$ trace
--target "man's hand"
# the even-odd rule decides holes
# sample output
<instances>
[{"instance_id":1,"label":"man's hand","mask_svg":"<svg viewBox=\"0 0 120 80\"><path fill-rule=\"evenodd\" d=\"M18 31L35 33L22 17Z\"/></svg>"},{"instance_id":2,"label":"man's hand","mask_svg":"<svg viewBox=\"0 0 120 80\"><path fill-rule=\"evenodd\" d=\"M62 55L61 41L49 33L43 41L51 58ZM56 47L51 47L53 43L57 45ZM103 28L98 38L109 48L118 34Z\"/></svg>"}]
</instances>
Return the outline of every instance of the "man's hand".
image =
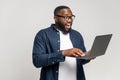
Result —
<instances>
[{"instance_id":1,"label":"man's hand","mask_svg":"<svg viewBox=\"0 0 120 80\"><path fill-rule=\"evenodd\" d=\"M85 56L85 55L81 49L76 48L72 48L72 49L63 50L62 53L63 56L76 57L80 57Z\"/></svg>"}]
</instances>

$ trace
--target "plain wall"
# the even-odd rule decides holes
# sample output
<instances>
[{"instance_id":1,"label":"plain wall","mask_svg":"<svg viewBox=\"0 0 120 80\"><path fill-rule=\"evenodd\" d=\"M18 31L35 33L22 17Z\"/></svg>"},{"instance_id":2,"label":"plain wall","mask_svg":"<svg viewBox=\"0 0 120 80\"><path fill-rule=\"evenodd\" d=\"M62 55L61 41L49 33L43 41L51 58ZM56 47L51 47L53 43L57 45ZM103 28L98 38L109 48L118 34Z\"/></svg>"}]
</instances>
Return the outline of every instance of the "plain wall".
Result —
<instances>
[{"instance_id":1,"label":"plain wall","mask_svg":"<svg viewBox=\"0 0 120 80\"><path fill-rule=\"evenodd\" d=\"M118 80L120 79L119 74L120 76L120 48L120 26L119 28L120 24L119 25L120 19L120 9L119 11L120 5L119 6L120 2L119 0L0 0L0 80L39 80L40 68L35 68L32 63L32 51L34 38L36 34L39 30L47 27L51 25L51 23L54 23L53 14L54 8L57 6L61 5L65 5L69 6L72 10L76 17L73 23L73 28L79 31L83 36L87 50L91 48L93 41L96 35L107 34L111 33L114 35L113 36L108 47L105 55L97 58L84 66L86 78L88 80Z\"/></svg>"}]
</instances>

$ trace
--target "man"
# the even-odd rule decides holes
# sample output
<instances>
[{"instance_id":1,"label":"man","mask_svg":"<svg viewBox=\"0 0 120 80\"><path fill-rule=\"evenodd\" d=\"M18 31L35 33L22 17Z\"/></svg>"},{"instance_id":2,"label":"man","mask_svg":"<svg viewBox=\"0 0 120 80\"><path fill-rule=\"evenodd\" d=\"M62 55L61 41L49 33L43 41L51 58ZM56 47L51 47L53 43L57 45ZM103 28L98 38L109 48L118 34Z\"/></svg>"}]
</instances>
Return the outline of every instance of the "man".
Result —
<instances>
[{"instance_id":1,"label":"man","mask_svg":"<svg viewBox=\"0 0 120 80\"><path fill-rule=\"evenodd\" d=\"M81 58L79 57L85 56L84 52L86 52L83 39L80 33L76 31L71 28L73 20L75 17L72 12L70 8L66 6L59 6L55 8L54 12L54 16L55 24L53 24L49 27L45 29L39 31L36 36L34 41L33 52L33 64L38 68L42 67L41 71L41 75L40 80L85 80L85 77L83 68L83 64L84 64L90 61L90 60L79 59Z\"/></svg>"}]
</instances>

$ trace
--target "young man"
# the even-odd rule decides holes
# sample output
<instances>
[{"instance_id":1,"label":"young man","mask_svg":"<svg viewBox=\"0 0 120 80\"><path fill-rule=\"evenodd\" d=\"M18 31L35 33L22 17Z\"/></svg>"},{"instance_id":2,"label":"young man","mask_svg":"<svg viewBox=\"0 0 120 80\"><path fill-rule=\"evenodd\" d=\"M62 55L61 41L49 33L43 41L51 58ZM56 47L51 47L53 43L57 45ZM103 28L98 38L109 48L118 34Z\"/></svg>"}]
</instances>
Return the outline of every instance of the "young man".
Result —
<instances>
[{"instance_id":1,"label":"young man","mask_svg":"<svg viewBox=\"0 0 120 80\"><path fill-rule=\"evenodd\" d=\"M39 68L41 67L41 73L40 80L85 80L85 77L83 68L83 64L84 64L90 61L91 60L88 60L80 59L81 56L85 56L84 52L86 52L83 39L80 33L72 29L72 23L75 17L72 12L70 8L66 6L59 6L55 8L54 12L54 16L55 24L51 24L51 26L45 29L40 30L37 34L34 41L33 52L33 65L34 63L35 67Z\"/></svg>"}]
</instances>

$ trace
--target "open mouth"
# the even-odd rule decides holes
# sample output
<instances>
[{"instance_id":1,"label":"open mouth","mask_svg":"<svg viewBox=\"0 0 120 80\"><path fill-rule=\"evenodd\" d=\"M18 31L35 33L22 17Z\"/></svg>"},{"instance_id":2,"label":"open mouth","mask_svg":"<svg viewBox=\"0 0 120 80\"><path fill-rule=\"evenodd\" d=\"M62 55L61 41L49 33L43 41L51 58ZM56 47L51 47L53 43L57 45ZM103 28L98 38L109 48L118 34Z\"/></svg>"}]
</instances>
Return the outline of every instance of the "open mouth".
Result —
<instances>
[{"instance_id":1,"label":"open mouth","mask_svg":"<svg viewBox=\"0 0 120 80\"><path fill-rule=\"evenodd\" d=\"M71 27L70 23L69 25L68 23L66 26L65 24L65 29L69 30Z\"/></svg>"}]
</instances>

